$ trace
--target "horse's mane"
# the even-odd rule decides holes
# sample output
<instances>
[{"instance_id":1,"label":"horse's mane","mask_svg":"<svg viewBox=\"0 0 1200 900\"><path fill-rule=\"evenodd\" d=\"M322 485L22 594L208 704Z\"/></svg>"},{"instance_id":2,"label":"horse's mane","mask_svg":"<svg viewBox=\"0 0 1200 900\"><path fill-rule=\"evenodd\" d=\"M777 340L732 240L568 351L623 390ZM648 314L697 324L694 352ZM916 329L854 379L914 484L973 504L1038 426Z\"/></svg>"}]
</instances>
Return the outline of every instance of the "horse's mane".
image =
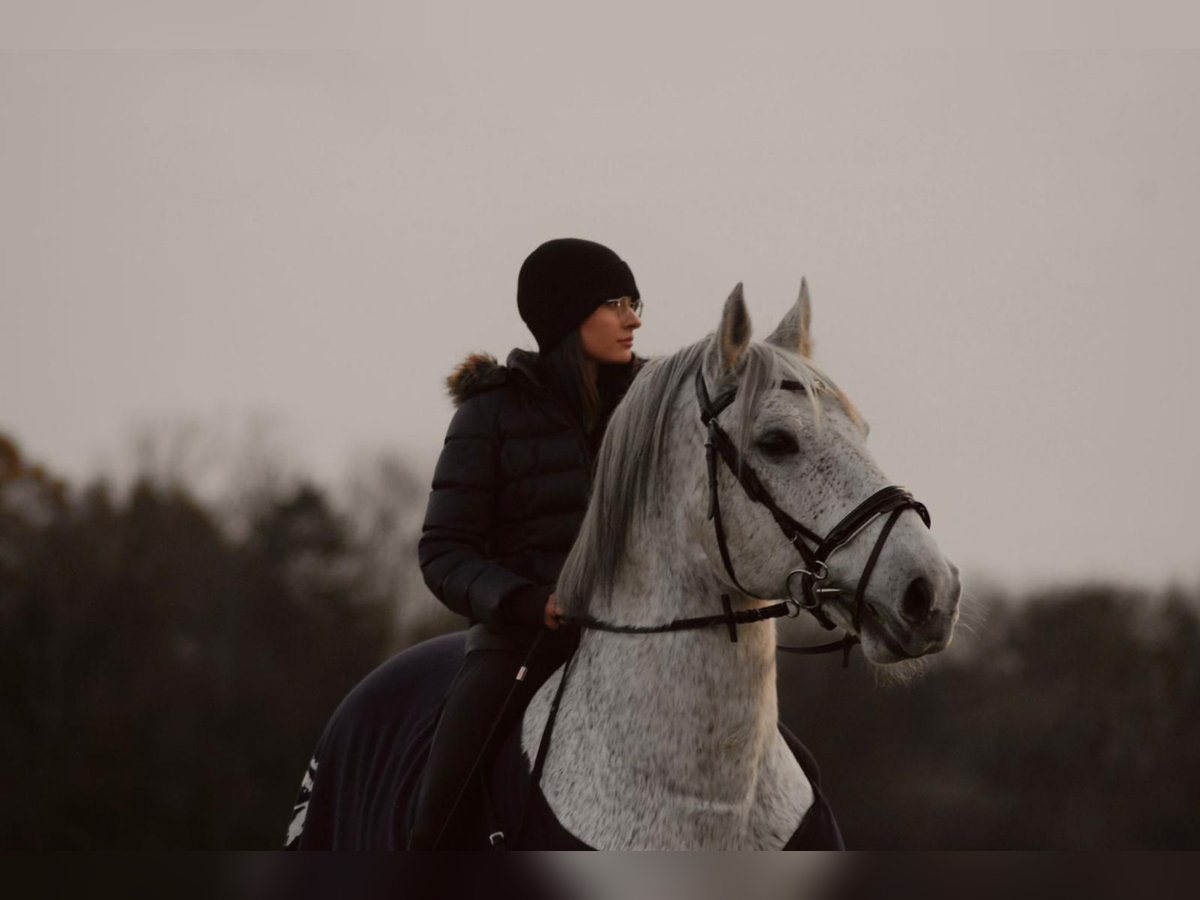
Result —
<instances>
[{"instance_id":1,"label":"horse's mane","mask_svg":"<svg viewBox=\"0 0 1200 900\"><path fill-rule=\"evenodd\" d=\"M736 383L738 395L721 420L744 460L753 422L763 397L787 379L803 383L819 424L821 420L821 395L833 396L861 427L861 422L852 404L828 377L802 356L766 342L752 342L743 353L736 372L717 384L712 379L715 336L711 335L668 356L654 358L644 365L610 419L598 456L589 505L579 534L561 572L556 589L564 609L572 614L602 614L611 603L616 574L623 561L629 535L647 524L651 512L666 509L673 499L669 495L673 480L664 469L668 455L671 420L681 392L692 394L696 370L704 364L709 393L713 397ZM699 411L695 410L697 434L701 434Z\"/></svg>"}]
</instances>

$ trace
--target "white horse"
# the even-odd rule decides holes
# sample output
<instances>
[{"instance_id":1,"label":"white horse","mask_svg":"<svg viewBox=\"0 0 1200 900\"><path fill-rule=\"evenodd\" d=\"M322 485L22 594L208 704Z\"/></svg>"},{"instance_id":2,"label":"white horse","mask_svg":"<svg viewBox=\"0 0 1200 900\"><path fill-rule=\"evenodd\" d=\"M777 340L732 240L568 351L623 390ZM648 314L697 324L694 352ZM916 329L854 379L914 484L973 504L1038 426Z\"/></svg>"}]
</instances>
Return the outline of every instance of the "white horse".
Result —
<instances>
[{"instance_id":1,"label":"white horse","mask_svg":"<svg viewBox=\"0 0 1200 900\"><path fill-rule=\"evenodd\" d=\"M796 303L765 342L754 343L740 283L726 301L716 333L696 344L646 364L611 419L597 462L592 499L579 537L561 573L557 589L566 613L620 626L646 626L719 612L718 596L729 595L736 610L766 605L760 598L788 597L789 577L803 562L767 508L749 498L729 466L720 465L717 490L732 573L723 561L709 507L705 428L692 387L699 368L712 398L733 387L737 397L720 418L744 464L752 468L777 505L821 536L829 533L851 509L889 483L865 448L867 428L849 401L811 361L810 302L805 284ZM767 849L784 847L813 802L813 788L777 728L775 623L768 621L739 627L735 643L721 627L646 634L584 630L557 713L539 787L558 822L582 842L599 849ZM843 629L857 633L867 659L883 666L941 650L950 642L961 593L958 569L944 557L917 511L910 507L895 519L875 562L861 617L851 601L885 522L876 515L828 557L824 584L824 613ZM562 674L560 669L537 692L524 717L521 740L527 758L534 760Z\"/></svg>"},{"instance_id":2,"label":"white horse","mask_svg":"<svg viewBox=\"0 0 1200 900\"><path fill-rule=\"evenodd\" d=\"M957 569L937 550L923 505L887 481L865 448L866 426L848 400L812 362L808 288L765 342L754 343L740 284L726 302L714 335L644 366L610 420L599 454L589 509L556 588L567 615L585 626L575 657L543 684L482 772L487 798L466 840L485 847L504 832L520 841L532 805L512 798L522 791L536 802L542 845L627 849L764 849L841 846L841 837L812 778L812 761L780 731L776 706L776 623L761 614L808 609L824 624L854 633L871 663L890 665L943 649L950 642L961 591ZM289 830L289 847L310 848L403 848L441 697L462 660L462 633L430 640L393 657L364 679L342 702L318 744ZM534 762L532 780L519 757Z\"/></svg>"}]
</instances>

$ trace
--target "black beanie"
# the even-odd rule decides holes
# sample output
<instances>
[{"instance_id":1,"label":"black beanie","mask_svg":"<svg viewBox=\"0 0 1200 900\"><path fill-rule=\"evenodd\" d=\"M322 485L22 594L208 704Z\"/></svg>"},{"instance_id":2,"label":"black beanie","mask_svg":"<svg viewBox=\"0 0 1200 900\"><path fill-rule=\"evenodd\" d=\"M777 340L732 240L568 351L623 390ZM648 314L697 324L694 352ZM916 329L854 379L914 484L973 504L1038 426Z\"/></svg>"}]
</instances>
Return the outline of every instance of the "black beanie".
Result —
<instances>
[{"instance_id":1,"label":"black beanie","mask_svg":"<svg viewBox=\"0 0 1200 900\"><path fill-rule=\"evenodd\" d=\"M535 337L542 353L548 352L606 301L627 296L637 300L640 296L631 270L613 251L598 243L578 238L563 238L545 242L528 255L519 271L517 295L519 313Z\"/></svg>"}]
</instances>

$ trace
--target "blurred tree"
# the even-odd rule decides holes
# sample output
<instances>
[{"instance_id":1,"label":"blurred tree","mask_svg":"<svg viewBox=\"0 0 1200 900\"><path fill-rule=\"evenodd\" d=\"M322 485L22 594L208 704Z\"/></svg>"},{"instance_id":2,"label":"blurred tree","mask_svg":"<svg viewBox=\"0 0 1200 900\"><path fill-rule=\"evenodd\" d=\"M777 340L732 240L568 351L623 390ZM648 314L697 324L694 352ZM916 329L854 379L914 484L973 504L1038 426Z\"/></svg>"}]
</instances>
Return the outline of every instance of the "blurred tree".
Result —
<instances>
[{"instance_id":1,"label":"blurred tree","mask_svg":"<svg viewBox=\"0 0 1200 900\"><path fill-rule=\"evenodd\" d=\"M0 816L0 840L8 847L275 847L309 753L330 713L350 687L387 653L391 612L373 596L358 597L353 542L318 488L307 484L258 510L246 541L231 542L208 512L184 489L137 482L124 502L114 502L103 484L90 485L74 503L58 502L57 482L25 463L10 440L4 446L0 533L5 563L0 570L0 710L4 811ZM28 479L45 486L46 502L29 507Z\"/></svg>"},{"instance_id":2,"label":"blurred tree","mask_svg":"<svg viewBox=\"0 0 1200 900\"><path fill-rule=\"evenodd\" d=\"M342 493L350 531L359 550L363 592L391 604L394 614L392 649L397 650L441 633L463 627L465 622L435 599L426 586L417 563L417 551L429 488L429 479L419 476L414 467L395 454L381 453L359 457L351 468Z\"/></svg>"}]
</instances>

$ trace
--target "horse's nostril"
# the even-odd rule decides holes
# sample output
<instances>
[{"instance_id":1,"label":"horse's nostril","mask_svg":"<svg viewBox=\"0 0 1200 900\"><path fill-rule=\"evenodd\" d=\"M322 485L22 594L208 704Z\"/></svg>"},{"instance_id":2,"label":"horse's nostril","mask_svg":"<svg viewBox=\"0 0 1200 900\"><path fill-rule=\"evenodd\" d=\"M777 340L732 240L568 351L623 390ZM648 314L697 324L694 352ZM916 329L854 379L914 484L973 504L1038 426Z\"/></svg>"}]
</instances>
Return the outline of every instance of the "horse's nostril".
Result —
<instances>
[{"instance_id":1,"label":"horse's nostril","mask_svg":"<svg viewBox=\"0 0 1200 900\"><path fill-rule=\"evenodd\" d=\"M901 611L904 618L913 624L919 625L925 622L929 616L933 603L933 587L925 577L918 577L911 582L906 591L901 604Z\"/></svg>"}]
</instances>

